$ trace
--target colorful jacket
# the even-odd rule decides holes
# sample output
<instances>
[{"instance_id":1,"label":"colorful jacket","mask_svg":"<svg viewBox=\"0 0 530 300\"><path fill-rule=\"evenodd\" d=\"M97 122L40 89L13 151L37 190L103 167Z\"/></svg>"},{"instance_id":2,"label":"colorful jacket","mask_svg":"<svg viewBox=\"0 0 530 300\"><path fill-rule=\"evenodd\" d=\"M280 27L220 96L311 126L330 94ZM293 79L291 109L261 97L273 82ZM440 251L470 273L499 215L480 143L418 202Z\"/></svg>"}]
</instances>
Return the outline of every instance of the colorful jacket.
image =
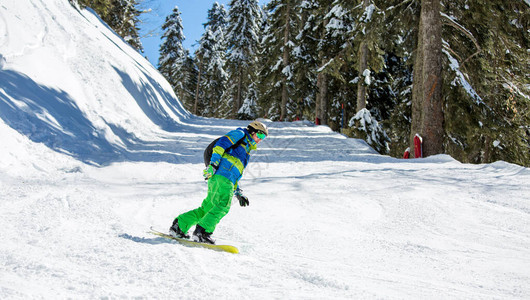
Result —
<instances>
[{"instance_id":1,"label":"colorful jacket","mask_svg":"<svg viewBox=\"0 0 530 300\"><path fill-rule=\"evenodd\" d=\"M210 162L210 164L219 166L215 174L216 175L220 175L228 178L237 187L238 182L242 176L243 172L249 161L250 157L250 151L257 148L256 143L249 133L247 129L239 128L238 129L231 131L219 139L219 141L215 144ZM238 147L225 151L238 142L238 141L243 138L243 140Z\"/></svg>"}]
</instances>

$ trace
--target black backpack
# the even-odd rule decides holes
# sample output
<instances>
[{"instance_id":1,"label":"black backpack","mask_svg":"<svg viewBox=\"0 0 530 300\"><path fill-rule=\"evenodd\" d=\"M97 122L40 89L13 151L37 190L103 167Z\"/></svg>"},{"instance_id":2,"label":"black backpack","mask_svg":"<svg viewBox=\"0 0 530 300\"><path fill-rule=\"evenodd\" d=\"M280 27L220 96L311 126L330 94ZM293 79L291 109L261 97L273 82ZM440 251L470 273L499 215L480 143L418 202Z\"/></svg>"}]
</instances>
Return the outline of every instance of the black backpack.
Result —
<instances>
[{"instance_id":1,"label":"black backpack","mask_svg":"<svg viewBox=\"0 0 530 300\"><path fill-rule=\"evenodd\" d=\"M215 145L219 140L222 137L219 137L210 143L206 148L204 152L204 163L206 167L208 167L210 163L211 157L213 153L213 149ZM237 148L238 146L242 144L245 138L245 136L244 136L233 145L229 147L224 151L226 152L230 151L229 150Z\"/></svg>"}]
</instances>

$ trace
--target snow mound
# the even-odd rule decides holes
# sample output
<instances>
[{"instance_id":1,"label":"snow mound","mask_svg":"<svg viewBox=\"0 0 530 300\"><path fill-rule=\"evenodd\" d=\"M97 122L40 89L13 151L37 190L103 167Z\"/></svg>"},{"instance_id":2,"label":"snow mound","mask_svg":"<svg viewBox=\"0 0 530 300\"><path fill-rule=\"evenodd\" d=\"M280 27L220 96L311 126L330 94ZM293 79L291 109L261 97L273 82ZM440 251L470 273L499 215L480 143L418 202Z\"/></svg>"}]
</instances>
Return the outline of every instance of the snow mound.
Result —
<instances>
[{"instance_id":1,"label":"snow mound","mask_svg":"<svg viewBox=\"0 0 530 300\"><path fill-rule=\"evenodd\" d=\"M0 19L5 26L4 33L0 35L0 43L2 50L0 80L0 117L8 125L35 142L42 143L59 152L66 153L84 162L94 164L106 164L116 161L149 159L149 151L155 151L148 145L161 141L160 135L167 131L181 131L180 126L191 116L180 104L169 85L152 65L113 32L96 16L88 10L76 10L65 0L45 1L12 1L0 6ZM139 155L137 151L143 151L145 155Z\"/></svg>"}]
</instances>

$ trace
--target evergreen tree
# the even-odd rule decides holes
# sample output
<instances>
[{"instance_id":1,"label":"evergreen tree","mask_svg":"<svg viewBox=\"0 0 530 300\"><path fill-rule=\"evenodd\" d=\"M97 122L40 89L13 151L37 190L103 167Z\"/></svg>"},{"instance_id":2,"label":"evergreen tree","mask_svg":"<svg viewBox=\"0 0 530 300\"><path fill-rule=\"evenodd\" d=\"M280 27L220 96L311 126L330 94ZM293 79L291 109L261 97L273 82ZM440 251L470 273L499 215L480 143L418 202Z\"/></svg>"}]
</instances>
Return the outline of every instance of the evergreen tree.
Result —
<instances>
[{"instance_id":1,"label":"evergreen tree","mask_svg":"<svg viewBox=\"0 0 530 300\"><path fill-rule=\"evenodd\" d=\"M130 45L139 52L143 52L143 47L140 40L138 24L141 11L137 9L138 3L136 0L68 0L73 4L77 3L84 7L91 7L101 18L105 22Z\"/></svg>"},{"instance_id":2,"label":"evergreen tree","mask_svg":"<svg viewBox=\"0 0 530 300\"><path fill-rule=\"evenodd\" d=\"M195 58L198 66L198 77L196 97L195 102L199 103L199 97L203 107L204 107L202 115L210 116L214 116L225 85L227 78L227 74L224 69L225 62L224 39L223 32L219 30L213 33L208 26L205 33L201 38ZM203 77L202 81L199 79Z\"/></svg>"},{"instance_id":3,"label":"evergreen tree","mask_svg":"<svg viewBox=\"0 0 530 300\"><path fill-rule=\"evenodd\" d=\"M333 5L329 11L324 10L323 27L324 32L323 39L319 44L319 58L321 65L318 71L317 84L319 91L317 102L320 102L320 112L322 124L327 124L332 128L336 130L345 126L347 115L342 113L342 107L347 108L354 107L355 91L352 82L356 76L355 67L350 63L351 57L349 44L351 39L349 33L353 31L354 23L352 12L348 5L341 3L341 1L334 1Z\"/></svg>"},{"instance_id":4,"label":"evergreen tree","mask_svg":"<svg viewBox=\"0 0 530 300\"><path fill-rule=\"evenodd\" d=\"M527 34L529 26L529 7L521 0L516 1L500 2L483 1L460 2L455 5L444 5L445 9L443 14L444 28L444 52L446 60L445 85L444 94L446 98L446 130L448 137L446 144L446 151L463 162L488 162L500 159L526 165L530 165L529 109L528 82L528 57L529 39Z\"/></svg>"},{"instance_id":5,"label":"evergreen tree","mask_svg":"<svg viewBox=\"0 0 530 300\"><path fill-rule=\"evenodd\" d=\"M296 32L293 36L295 45L292 52L292 68L293 78L292 80L294 87L292 88L294 101L289 107L295 118L304 119L315 120L316 116L315 107L316 107L317 85L318 53L318 46L317 42L321 36L317 29L319 22L319 15L315 14L319 7L318 0L307 0L302 2L294 8L300 19Z\"/></svg>"},{"instance_id":6,"label":"evergreen tree","mask_svg":"<svg viewBox=\"0 0 530 300\"><path fill-rule=\"evenodd\" d=\"M258 89L253 82L249 88L245 98L241 107L238 111L238 119L246 120L250 120L258 118L258 107L257 103L258 97Z\"/></svg>"},{"instance_id":7,"label":"evergreen tree","mask_svg":"<svg viewBox=\"0 0 530 300\"><path fill-rule=\"evenodd\" d=\"M225 36L227 28L228 19L227 21L228 16L227 12L224 6L215 1L212 7L208 12L207 23L203 24L205 28L210 27L213 32L218 30L222 30Z\"/></svg>"},{"instance_id":8,"label":"evergreen tree","mask_svg":"<svg viewBox=\"0 0 530 300\"><path fill-rule=\"evenodd\" d=\"M381 122L391 140L390 155L397 157L402 157L403 153L409 146L409 140L411 129L411 117L413 56L417 41L417 26L419 22L420 9L419 1L377 1L376 6L384 15L384 19L380 21L384 25L384 30L380 31L379 35L383 36L381 48L385 53L385 61L382 72L375 77L383 76L385 83L375 85L369 92L370 103L375 105L381 111L379 116L371 106L370 111L376 114L376 118Z\"/></svg>"},{"instance_id":9,"label":"evergreen tree","mask_svg":"<svg viewBox=\"0 0 530 300\"><path fill-rule=\"evenodd\" d=\"M78 4L83 8L88 7L92 8L104 21L110 14L110 13L112 6L112 0L69 0L71 4L79 3Z\"/></svg>"},{"instance_id":10,"label":"evergreen tree","mask_svg":"<svg viewBox=\"0 0 530 300\"><path fill-rule=\"evenodd\" d=\"M318 36L317 51L317 59L318 63L316 87L317 87L317 91L315 105L316 122L327 126L328 114L328 88L329 84L328 77L329 71L333 69L329 64L330 60L335 56L336 52L336 44L332 38L331 40L332 35L327 35L327 26L329 21L329 17L326 18L331 7L332 1L328 0L316 0L317 7L314 11L315 19L315 27L313 29Z\"/></svg>"},{"instance_id":11,"label":"evergreen tree","mask_svg":"<svg viewBox=\"0 0 530 300\"><path fill-rule=\"evenodd\" d=\"M411 136L418 132L424 136L424 154L447 153L464 162L488 162L501 159L526 165L530 163L530 147L528 69L528 4L523 0L503 2L456 0L354 0L272 0L266 8L268 15L263 25L264 39L259 41L260 14L255 1L237 1L231 3L227 35L218 34L210 25L218 19L212 11L195 58L195 69L190 66L179 73L186 76L183 92L197 100L198 113L227 117L253 118L262 114L275 120L306 119L317 118L337 131L343 121L342 108L344 104L346 120L356 115L347 133L375 141L369 130L375 130L376 136L385 137L385 130L391 139L389 154L400 157ZM389 150L384 139L378 139L380 146L373 146L383 153ZM222 68L224 49L228 49L226 65ZM225 87L221 73L229 75ZM369 110L355 114L362 106ZM366 126L368 117L375 126ZM223 46L222 36L226 37L227 45ZM221 105L214 105L216 99L221 99ZM255 80L258 68L260 80Z\"/></svg>"},{"instance_id":12,"label":"evergreen tree","mask_svg":"<svg viewBox=\"0 0 530 300\"><path fill-rule=\"evenodd\" d=\"M382 76L383 80L377 80L377 82L384 81L381 85L376 84L370 92L370 103L377 108L378 112L374 112L373 108L369 106L370 110L375 114L376 119L382 120L382 124L385 131L389 137L391 145L389 155L396 157L401 157L403 153L409 146L409 142L411 119L412 80L412 65L407 63L407 57L401 57L394 53L391 53L386 56L384 70L375 76Z\"/></svg>"},{"instance_id":13,"label":"evergreen tree","mask_svg":"<svg viewBox=\"0 0 530 300\"><path fill-rule=\"evenodd\" d=\"M158 69L162 73L172 86L180 100L184 102L184 96L188 97L186 90L186 75L190 75L183 72L183 67L188 57L188 51L183 47L182 43L185 38L182 29L182 22L179 9L175 7L172 12L172 14L167 17L162 27L164 33L162 37L163 41L160 48L160 52L159 65ZM187 106L188 110L191 107Z\"/></svg>"},{"instance_id":14,"label":"evergreen tree","mask_svg":"<svg viewBox=\"0 0 530 300\"><path fill-rule=\"evenodd\" d=\"M259 27L261 24L261 13L256 0L234 0L230 1L229 20L227 35L228 49L227 68L230 84L226 95L232 95L231 99L228 105L232 106L232 116L235 118L244 100L249 92L249 87L254 87L253 83L256 76L256 68L257 52L259 40Z\"/></svg>"},{"instance_id":15,"label":"evergreen tree","mask_svg":"<svg viewBox=\"0 0 530 300\"><path fill-rule=\"evenodd\" d=\"M267 98L273 102L279 102L274 106L279 107L279 120L285 120L297 114L295 111L288 111L288 106L297 101L294 94L294 68L292 64L293 58L292 52L295 47L295 35L300 25L300 18L296 11L296 7L302 1L298 0L273 0L267 5L268 19L266 30L264 34L263 42L266 53L263 57L263 62L266 67L262 69L260 76L261 80L268 83L264 84L266 88L264 92Z\"/></svg>"},{"instance_id":16,"label":"evergreen tree","mask_svg":"<svg viewBox=\"0 0 530 300\"><path fill-rule=\"evenodd\" d=\"M138 51L143 52L143 47L140 40L138 24L141 11L136 8L139 3L135 0L114 0L107 23L112 28L129 44Z\"/></svg>"},{"instance_id":17,"label":"evergreen tree","mask_svg":"<svg viewBox=\"0 0 530 300\"><path fill-rule=\"evenodd\" d=\"M217 113L228 76L224 69L226 62L226 45L225 36L227 21L226 22L227 14L223 6L216 2L208 12L208 21L205 25L205 32L199 42L199 46L196 52L195 59L198 66L198 75L196 95L195 97L196 105L200 106L200 114L211 117L218 116Z\"/></svg>"},{"instance_id":18,"label":"evergreen tree","mask_svg":"<svg viewBox=\"0 0 530 300\"><path fill-rule=\"evenodd\" d=\"M198 80L198 70L195 63L194 59L188 55L187 55L180 69L179 73L180 79L178 87L180 88L179 93L181 94L180 99L186 109L192 112L194 107L195 101L195 96L196 88ZM188 52L186 49L186 55Z\"/></svg>"},{"instance_id":19,"label":"evergreen tree","mask_svg":"<svg viewBox=\"0 0 530 300\"><path fill-rule=\"evenodd\" d=\"M349 126L355 129L357 135L358 135L377 151L380 153L385 154L389 152L389 139L385 131L381 125L373 117L368 109L364 108L357 112L355 116L354 115L350 121Z\"/></svg>"},{"instance_id":20,"label":"evergreen tree","mask_svg":"<svg viewBox=\"0 0 530 300\"><path fill-rule=\"evenodd\" d=\"M221 97L221 102L217 110L217 115L222 118L233 119L234 115L233 108L234 110L234 100L237 95L238 87L238 83L229 79L226 83L226 88L225 88Z\"/></svg>"}]
</instances>

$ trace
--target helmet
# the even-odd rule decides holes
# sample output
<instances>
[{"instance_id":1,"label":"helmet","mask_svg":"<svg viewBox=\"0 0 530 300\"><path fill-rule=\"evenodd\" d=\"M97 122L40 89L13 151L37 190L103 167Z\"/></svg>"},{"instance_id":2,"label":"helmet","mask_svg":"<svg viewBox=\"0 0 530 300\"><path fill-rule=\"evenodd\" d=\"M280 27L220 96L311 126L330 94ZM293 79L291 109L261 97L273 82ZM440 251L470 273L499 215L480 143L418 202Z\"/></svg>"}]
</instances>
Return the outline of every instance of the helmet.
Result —
<instances>
[{"instance_id":1,"label":"helmet","mask_svg":"<svg viewBox=\"0 0 530 300\"><path fill-rule=\"evenodd\" d=\"M260 131L264 133L264 134L268 136L268 130L266 126L262 123L258 121L253 121L248 125L247 129L252 133Z\"/></svg>"}]
</instances>

